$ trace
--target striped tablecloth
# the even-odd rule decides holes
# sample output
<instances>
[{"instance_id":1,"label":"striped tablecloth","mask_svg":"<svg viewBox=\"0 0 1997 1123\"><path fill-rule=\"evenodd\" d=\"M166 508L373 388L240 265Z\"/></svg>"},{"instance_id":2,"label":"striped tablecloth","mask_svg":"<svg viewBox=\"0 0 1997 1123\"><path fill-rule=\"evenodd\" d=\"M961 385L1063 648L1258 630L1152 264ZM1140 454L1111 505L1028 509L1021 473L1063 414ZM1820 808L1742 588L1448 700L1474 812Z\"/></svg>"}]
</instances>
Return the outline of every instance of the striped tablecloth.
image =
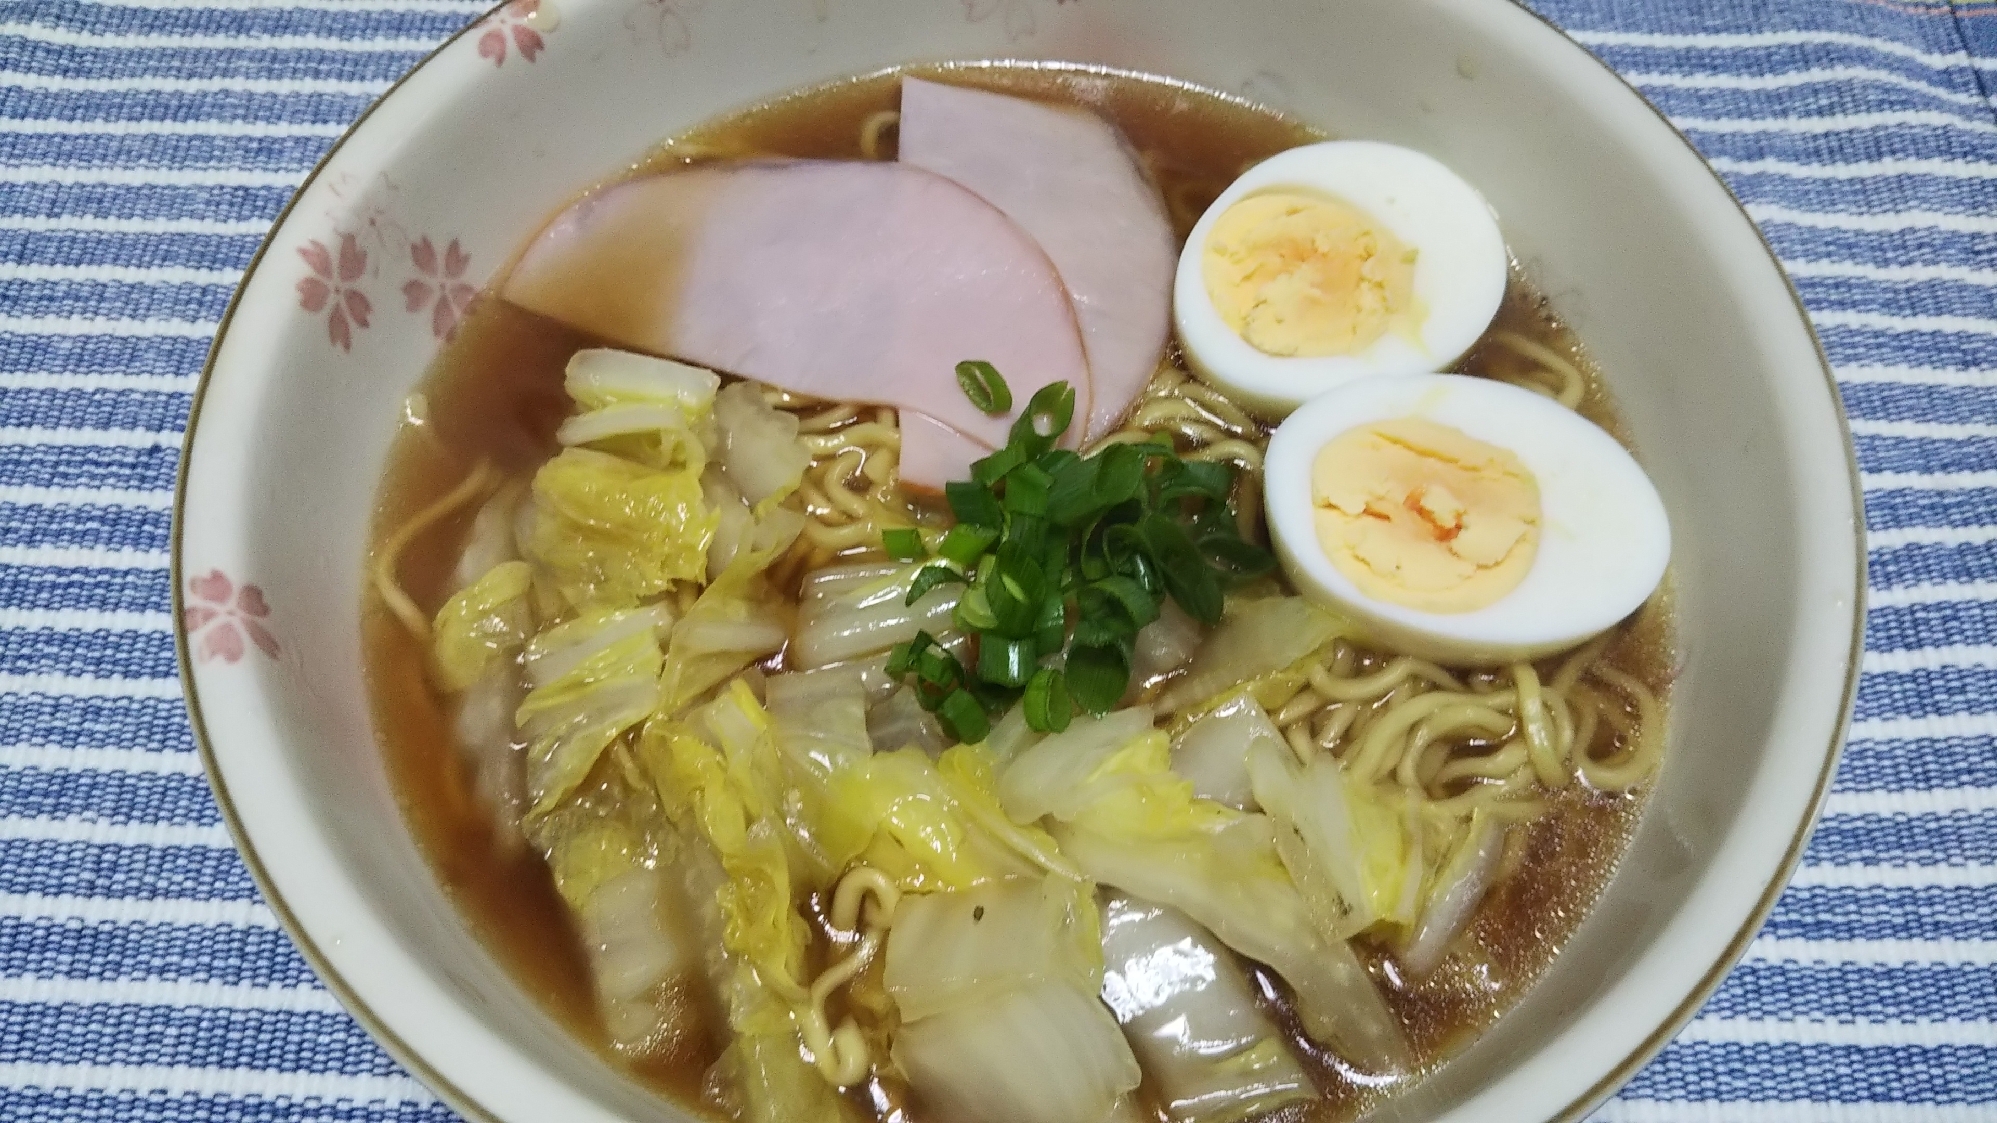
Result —
<instances>
[{"instance_id":1,"label":"striped tablecloth","mask_svg":"<svg viewBox=\"0 0 1997 1123\"><path fill-rule=\"evenodd\" d=\"M217 818L179 701L168 612L167 531L180 432L214 323L263 231L311 164L373 96L481 6L440 0L0 0L0 1120L449 1120L452 1114L384 1055L318 984L258 899ZM1806 863L1747 957L1693 1024L1598 1115L1599 1120L1818 1123L1997 1119L1997 306L1997 2L1970 0L1539 0L1539 7L1651 95L1711 158L1761 222L1806 299L1839 375L1865 475L1874 597L1854 737Z\"/></svg>"}]
</instances>

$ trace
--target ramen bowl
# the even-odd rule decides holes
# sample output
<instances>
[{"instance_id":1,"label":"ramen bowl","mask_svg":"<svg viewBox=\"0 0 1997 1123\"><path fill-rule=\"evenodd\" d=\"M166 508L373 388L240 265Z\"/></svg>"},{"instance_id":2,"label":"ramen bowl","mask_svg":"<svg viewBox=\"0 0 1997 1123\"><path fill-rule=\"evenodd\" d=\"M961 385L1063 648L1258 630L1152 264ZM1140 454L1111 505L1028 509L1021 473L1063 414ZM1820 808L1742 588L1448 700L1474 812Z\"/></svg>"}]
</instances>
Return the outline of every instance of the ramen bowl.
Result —
<instances>
[{"instance_id":1,"label":"ramen bowl","mask_svg":"<svg viewBox=\"0 0 1997 1123\"><path fill-rule=\"evenodd\" d=\"M1664 1045L1742 953L1797 860L1832 772L1856 676L1864 582L1857 481L1836 393L1800 305L1752 224L1699 156L1635 92L1558 31L1507 0L1277 0L1225 6L1189 0L730 0L513 0L466 28L383 97L320 164L271 232L222 323L189 426L172 544L180 649L192 721L224 816L270 905L328 986L403 1064L470 1120L673 1120L688 1116L604 1062L505 971L453 904L407 826L376 741L362 670L363 555L380 474L408 396L475 296L530 231L577 192L628 167L659 140L722 113L804 86L921 61L1052 60L1166 75L1283 111L1340 135L1386 140L1439 155L1489 197L1513 251L1598 361L1673 521L1677 653L1666 762L1617 874L1540 983L1489 1031L1370 1117L1385 1120L1578 1120Z\"/></svg>"}]
</instances>

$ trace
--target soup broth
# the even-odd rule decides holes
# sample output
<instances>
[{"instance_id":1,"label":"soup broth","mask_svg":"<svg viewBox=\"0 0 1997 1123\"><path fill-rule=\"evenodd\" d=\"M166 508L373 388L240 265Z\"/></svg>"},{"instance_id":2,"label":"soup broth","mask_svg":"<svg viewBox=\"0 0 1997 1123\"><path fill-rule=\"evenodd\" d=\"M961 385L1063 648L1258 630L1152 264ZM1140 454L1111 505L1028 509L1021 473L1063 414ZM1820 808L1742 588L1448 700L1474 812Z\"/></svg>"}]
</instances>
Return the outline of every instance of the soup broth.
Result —
<instances>
[{"instance_id":1,"label":"soup broth","mask_svg":"<svg viewBox=\"0 0 1997 1123\"><path fill-rule=\"evenodd\" d=\"M614 1064L683 1105L721 1117L702 1085L726 1042L725 1026L706 998L686 996L689 1019L706 1027L650 1052L614 1049L604 1027L577 927L540 854L498 830L479 783L455 743L449 705L434 683L428 650L378 598L363 606L364 650L377 731L410 828L471 927L526 991ZM1510 832L1500 877L1453 951L1423 980L1403 978L1392 955L1364 939L1355 942L1414 1051L1415 1064L1391 1081L1362 1073L1304 1033L1287 989L1271 971L1248 964L1260 995L1323 1098L1283 1108L1271 1119L1346 1120L1439 1064L1520 999L1569 938L1608 879L1637 818L1646 786L1608 792L1573 782L1548 796L1546 810ZM562 382L570 356L599 341L487 295L478 300L415 393L382 484L370 551L378 560L403 527L452 493L481 462L510 480L523 478L558 449L554 431L572 410ZM1093 109L1121 130L1156 180L1179 239L1241 170L1277 152L1324 138L1314 127L1215 93L1160 79L1049 66L979 65L910 73ZM711 160L773 156L861 160L894 157L898 72L813 89L720 119L666 142L632 169L635 177ZM1586 378L1577 409L1613 434L1620 432L1612 401L1577 340L1516 268L1501 310L1487 338L1458 365L1466 373L1525 381L1549 379L1531 351L1494 341L1508 332L1572 364ZM394 552L394 578L423 616L434 615L448 597L476 503L444 514ZM1660 596L1617 632L1602 658L1663 696L1670 679L1669 615ZM847 1093L863 1113L942 1123L897 1089L869 1080ZM1352 647L1354 674L1388 665L1391 655ZM836 951L820 923L810 959L821 965ZM801 567L786 575L792 597ZM783 669L780 655L762 669Z\"/></svg>"}]
</instances>

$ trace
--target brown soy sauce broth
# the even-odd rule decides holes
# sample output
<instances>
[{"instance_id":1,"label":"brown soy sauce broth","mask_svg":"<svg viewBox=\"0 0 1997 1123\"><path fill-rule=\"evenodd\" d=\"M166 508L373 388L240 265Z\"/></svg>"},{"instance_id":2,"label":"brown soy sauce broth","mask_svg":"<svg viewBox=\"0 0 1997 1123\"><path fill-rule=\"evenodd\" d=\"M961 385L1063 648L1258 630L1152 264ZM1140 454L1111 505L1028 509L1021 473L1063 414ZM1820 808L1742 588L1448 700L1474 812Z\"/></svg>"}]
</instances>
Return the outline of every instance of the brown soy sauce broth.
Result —
<instances>
[{"instance_id":1,"label":"brown soy sauce broth","mask_svg":"<svg viewBox=\"0 0 1997 1123\"><path fill-rule=\"evenodd\" d=\"M614 1054L600 1025L583 951L545 865L529 850L502 847L477 803L451 737L448 711L428 682L425 651L372 596L362 607L364 659L378 737L409 827L453 900L490 952L544 1008L617 1066L683 1105L700 1107L701 1080L723 1042L695 1033L691 1048L637 1062ZM1427 980L1414 986L1396 980L1385 952L1362 949L1416 1049L1419 1067L1398 1081L1368 1078L1301 1036L1287 998L1266 972L1255 972L1270 1007L1325 1094L1323 1102L1277 1113L1286 1122L1347 1120L1442 1062L1510 1007L1539 978L1607 882L1635 824L1643 796L1596 794L1577 783L1554 798L1554 813L1513 834L1512 873L1490 894L1460 948ZM482 459L521 477L554 451L553 431L569 408L561 381L568 357L595 340L483 296L427 373L390 455L371 530L370 558L394 529L455 486ZM1119 125L1159 182L1182 238L1201 212L1244 168L1281 150L1324 138L1318 129L1227 97L1163 79L1043 65L976 64L912 69L908 73L1089 107ZM764 156L859 159L863 125L897 105L898 71L813 88L713 122L664 143L631 171L643 175L704 159ZM1572 360L1588 377L1582 413L1618 434L1622 432L1605 389L1574 337L1516 269L1493 331L1514 331ZM408 546L399 571L407 591L427 613L441 607L471 515L467 511L431 529ZM1623 630L1608 659L1665 696L1672 672L1668 598L1660 596ZM1519 374L1522 360L1487 338L1460 366L1468 373ZM852 1102L893 1118L909 1118L888 1089L860 1087ZM879 129L876 156L893 157L893 129Z\"/></svg>"}]
</instances>

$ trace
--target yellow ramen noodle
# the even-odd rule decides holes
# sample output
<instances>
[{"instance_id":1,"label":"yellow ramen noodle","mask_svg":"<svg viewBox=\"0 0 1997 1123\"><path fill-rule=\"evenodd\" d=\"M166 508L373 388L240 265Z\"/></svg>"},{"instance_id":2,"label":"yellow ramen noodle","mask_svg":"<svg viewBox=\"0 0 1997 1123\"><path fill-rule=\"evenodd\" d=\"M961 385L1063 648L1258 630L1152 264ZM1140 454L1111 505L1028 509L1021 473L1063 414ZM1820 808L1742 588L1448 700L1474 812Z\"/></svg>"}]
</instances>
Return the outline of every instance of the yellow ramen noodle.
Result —
<instances>
[{"instance_id":1,"label":"yellow ramen noodle","mask_svg":"<svg viewBox=\"0 0 1997 1123\"><path fill-rule=\"evenodd\" d=\"M1336 567L1368 597L1427 612L1460 613L1487 607L1514 589L1529 572L1537 548L1541 517L1539 489L1533 475L1511 451L1474 439L1456 428L1407 417L1356 427L1327 442L1314 459L1312 481L1317 533L1321 547Z\"/></svg>"}]
</instances>

